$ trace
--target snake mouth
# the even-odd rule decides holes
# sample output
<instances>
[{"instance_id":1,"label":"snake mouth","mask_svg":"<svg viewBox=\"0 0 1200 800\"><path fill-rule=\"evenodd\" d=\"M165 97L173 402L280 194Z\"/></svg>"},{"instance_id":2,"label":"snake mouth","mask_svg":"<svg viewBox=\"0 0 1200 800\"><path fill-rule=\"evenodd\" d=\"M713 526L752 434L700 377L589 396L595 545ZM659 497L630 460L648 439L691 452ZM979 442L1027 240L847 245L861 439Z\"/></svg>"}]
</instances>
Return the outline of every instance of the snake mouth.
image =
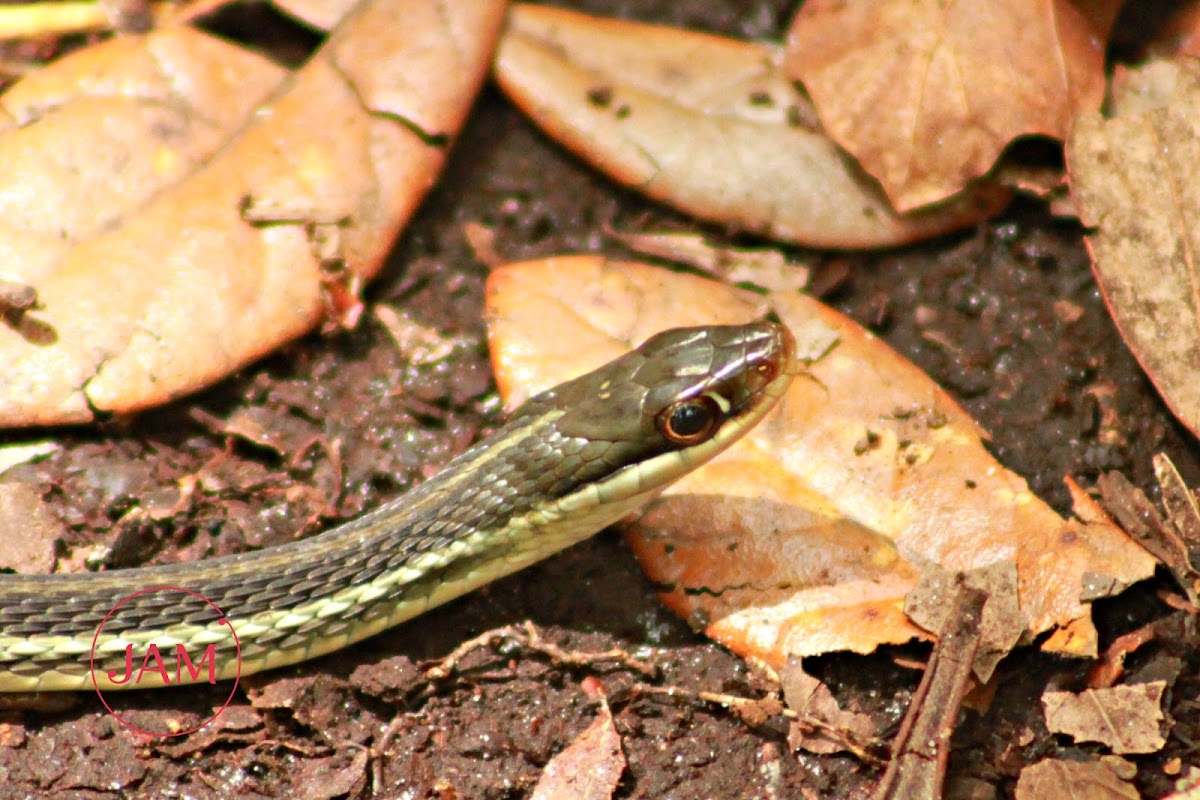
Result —
<instances>
[{"instance_id":1,"label":"snake mouth","mask_svg":"<svg viewBox=\"0 0 1200 800\"><path fill-rule=\"evenodd\" d=\"M761 394L765 393L777 398L788 385L797 372L796 351L796 342L794 336L786 326L776 323L770 323L771 328L767 345L763 352L761 365L747 373L745 379L749 391ZM772 386L780 387L777 395L770 391Z\"/></svg>"},{"instance_id":2,"label":"snake mouth","mask_svg":"<svg viewBox=\"0 0 1200 800\"><path fill-rule=\"evenodd\" d=\"M779 323L763 321L744 326L746 331L743 341L745 352L738 361L738 370L727 377L718 375L714 377L713 393L725 397L730 406L725 410L730 420L726 424L736 428L732 436L737 436L753 425L767 413L783 395L798 371L795 337L787 327Z\"/></svg>"}]
</instances>

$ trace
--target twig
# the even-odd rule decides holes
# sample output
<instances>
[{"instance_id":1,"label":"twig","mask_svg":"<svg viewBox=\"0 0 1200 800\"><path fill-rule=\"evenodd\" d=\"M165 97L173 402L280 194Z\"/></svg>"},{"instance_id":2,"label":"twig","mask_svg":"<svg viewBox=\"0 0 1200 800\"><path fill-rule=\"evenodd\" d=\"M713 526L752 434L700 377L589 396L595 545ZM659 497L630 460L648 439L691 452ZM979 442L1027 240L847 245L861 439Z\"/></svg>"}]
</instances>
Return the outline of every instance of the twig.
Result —
<instances>
[{"instance_id":1,"label":"twig","mask_svg":"<svg viewBox=\"0 0 1200 800\"><path fill-rule=\"evenodd\" d=\"M470 653L506 640L547 657L557 666L590 667L599 662L611 661L652 678L657 676L657 670L653 665L634 657L627 652L616 648L601 652L569 651L543 639L532 622L526 621L520 626L512 625L488 631L461 644L453 651L425 671L425 678L430 681L445 680L456 670L460 661Z\"/></svg>"},{"instance_id":2,"label":"twig","mask_svg":"<svg viewBox=\"0 0 1200 800\"><path fill-rule=\"evenodd\" d=\"M816 717L800 713L783 705L782 701L773 696L756 699L721 693L691 690L676 686L660 687L637 683L632 690L643 695L686 699L695 702L720 706L734 713L738 718L756 728L771 716L780 716L821 731L863 762L874 767L882 767L886 762L872 754L869 749L882 747L884 743L874 738L863 741L849 731L832 725Z\"/></svg>"}]
</instances>

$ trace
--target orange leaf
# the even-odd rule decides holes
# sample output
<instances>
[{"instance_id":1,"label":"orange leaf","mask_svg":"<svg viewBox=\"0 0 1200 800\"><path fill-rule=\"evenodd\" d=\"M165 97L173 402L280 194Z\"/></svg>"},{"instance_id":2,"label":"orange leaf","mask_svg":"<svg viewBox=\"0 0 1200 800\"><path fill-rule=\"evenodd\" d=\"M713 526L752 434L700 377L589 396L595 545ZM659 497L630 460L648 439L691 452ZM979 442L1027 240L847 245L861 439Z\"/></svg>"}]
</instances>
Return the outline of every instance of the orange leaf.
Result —
<instances>
[{"instance_id":1,"label":"orange leaf","mask_svg":"<svg viewBox=\"0 0 1200 800\"><path fill-rule=\"evenodd\" d=\"M999 466L983 445L981 428L922 372L845 317L810 298L793 294L761 297L700 278L636 264L610 263L599 257L580 256L509 265L491 273L487 303L494 365L509 403L604 362L656 331L676 326L745 322L772 310L791 328L809 362L775 412L727 453L677 484L627 532L650 577L673 590L666 602L689 618L707 620L709 633L733 649L780 665L788 655L873 647L876 643L906 639L918 632L899 610L916 576L910 562L933 562L946 569L964 571L1005 561L1016 562L1020 609L1034 634L1062 624L1074 627L1062 647L1070 653L1094 653L1096 644L1086 600L1150 575L1154 560L1107 520L1063 519L1030 492L1025 480ZM813 554L832 559L839 551L848 560L836 569ZM727 532L744 528L748 534L734 543ZM753 500L716 500L712 494Z\"/></svg>"},{"instance_id":2,"label":"orange leaf","mask_svg":"<svg viewBox=\"0 0 1200 800\"><path fill-rule=\"evenodd\" d=\"M1104 44L1078 9L1066 0L1013 0L1003 3L975 0L946 3L935 0L811 0L802 6L789 33L787 70L809 90L826 131L880 181L897 209L908 210L955 195L973 179L987 172L1011 139L1035 133L1064 139L1077 111L1098 109L1104 93Z\"/></svg>"}]
</instances>

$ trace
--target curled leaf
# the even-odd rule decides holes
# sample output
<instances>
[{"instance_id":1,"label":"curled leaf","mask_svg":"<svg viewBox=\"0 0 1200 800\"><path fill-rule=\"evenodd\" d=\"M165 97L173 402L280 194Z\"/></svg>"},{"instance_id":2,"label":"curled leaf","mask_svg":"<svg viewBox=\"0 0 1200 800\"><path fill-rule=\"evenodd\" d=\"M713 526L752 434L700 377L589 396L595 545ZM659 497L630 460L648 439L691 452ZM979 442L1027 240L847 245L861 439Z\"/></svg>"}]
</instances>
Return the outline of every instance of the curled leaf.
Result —
<instances>
[{"instance_id":1,"label":"curled leaf","mask_svg":"<svg viewBox=\"0 0 1200 800\"><path fill-rule=\"evenodd\" d=\"M603 19L558 9L519 4L512 9L496 62L496 79L513 100L553 137L615 179L695 216L775 238L816 246L855 248L888 246L919 240L984 219L1007 200L1005 193L983 188L942 207L907 216L895 213L877 186L821 132L812 128L813 110L783 72L781 48L663 27Z\"/></svg>"},{"instance_id":2,"label":"curled leaf","mask_svg":"<svg viewBox=\"0 0 1200 800\"><path fill-rule=\"evenodd\" d=\"M1013 0L1003 3L975 0L946 3L935 0L879 0L875 2L811 1L803 4L789 32L787 72L804 83L829 134L879 180L896 207L904 211L954 195L975 178L988 172L1002 151L1016 137L1036 133L1064 139L1077 111L1098 109L1104 93L1104 44L1083 13L1067 0Z\"/></svg>"},{"instance_id":3,"label":"curled leaf","mask_svg":"<svg viewBox=\"0 0 1200 800\"><path fill-rule=\"evenodd\" d=\"M1107 119L1095 112L1080 116L1067 148L1071 187L1084 222L1096 227L1086 240L1101 291L1122 336L1173 413L1195 435L1200 435L1200 386L1195 379L1200 325L1200 266L1195 260L1200 244L1200 183L1197 179L1200 149L1193 122L1200 113L1200 63L1189 58L1174 62L1155 61L1128 73L1115 85L1114 117Z\"/></svg>"}]
</instances>

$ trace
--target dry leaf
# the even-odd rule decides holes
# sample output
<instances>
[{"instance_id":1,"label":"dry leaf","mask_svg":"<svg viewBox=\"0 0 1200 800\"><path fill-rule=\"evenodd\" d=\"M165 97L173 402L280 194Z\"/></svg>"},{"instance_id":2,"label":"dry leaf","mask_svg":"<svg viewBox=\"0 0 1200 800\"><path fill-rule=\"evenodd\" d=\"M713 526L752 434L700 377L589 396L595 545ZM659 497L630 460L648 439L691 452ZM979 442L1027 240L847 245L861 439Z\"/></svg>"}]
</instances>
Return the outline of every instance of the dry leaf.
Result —
<instances>
[{"instance_id":1,"label":"dry leaf","mask_svg":"<svg viewBox=\"0 0 1200 800\"><path fill-rule=\"evenodd\" d=\"M1130 632L1117 637L1110 643L1090 670L1087 679L1087 685L1089 689L1108 688L1114 685L1124 674L1126 657L1148 643L1156 640L1159 636L1158 626L1153 622Z\"/></svg>"},{"instance_id":2,"label":"dry leaf","mask_svg":"<svg viewBox=\"0 0 1200 800\"><path fill-rule=\"evenodd\" d=\"M1121 473L1109 472L1101 475L1097 482L1104 504L1130 535L1169 569L1191 602L1195 603L1200 585L1200 574L1191 562L1189 547L1174 524L1164 519L1143 491L1134 485ZM1170 491L1164 487L1164 498L1171 496ZM1182 487L1183 492L1190 494L1186 487Z\"/></svg>"},{"instance_id":3,"label":"dry leaf","mask_svg":"<svg viewBox=\"0 0 1200 800\"><path fill-rule=\"evenodd\" d=\"M1007 193L986 187L945 206L905 218L895 213L880 191L824 134L806 125L812 109L781 69L782 49L664 27L602 19L558 9L519 4L512 9L496 62L496 79L518 105L553 136L612 178L695 216L744 230L812 246L854 248L890 246L933 236L984 219L1007 201Z\"/></svg>"},{"instance_id":4,"label":"dry leaf","mask_svg":"<svg viewBox=\"0 0 1200 800\"><path fill-rule=\"evenodd\" d=\"M626 761L621 748L621 738L614 725L611 713L606 703L601 703L598 718L565 749L549 761L531 795L531 800L610 800L626 767Z\"/></svg>"},{"instance_id":5,"label":"dry leaf","mask_svg":"<svg viewBox=\"0 0 1200 800\"><path fill-rule=\"evenodd\" d=\"M1166 742L1159 729L1163 719L1162 696L1167 684L1163 680L1153 682L1086 690L1080 693L1047 691L1041 695L1047 726L1051 732L1065 734L1080 742L1100 742L1118 754L1140 754L1158 752Z\"/></svg>"},{"instance_id":6,"label":"dry leaf","mask_svg":"<svg viewBox=\"0 0 1200 800\"><path fill-rule=\"evenodd\" d=\"M726 283L749 284L775 292L803 290L809 281L810 268L805 264L793 263L779 249L724 247L710 244L703 235L676 232L640 233L611 230L609 235L634 252L655 257L690 266Z\"/></svg>"},{"instance_id":7,"label":"dry leaf","mask_svg":"<svg viewBox=\"0 0 1200 800\"><path fill-rule=\"evenodd\" d=\"M686 618L703 621L710 636L741 652L749 651L776 665L787 655L809 655L838 650L869 652L882 642L899 643L923 634L903 615L903 599L916 583L919 574L888 539L836 514L822 499L787 490L785 475L778 487L765 486L781 470L767 457L756 462L744 458L724 461L707 475L706 493L671 494L650 507L628 534L630 545L669 606ZM769 496L753 497L761 488Z\"/></svg>"},{"instance_id":8,"label":"dry leaf","mask_svg":"<svg viewBox=\"0 0 1200 800\"><path fill-rule=\"evenodd\" d=\"M28 574L46 574L54 570L56 544L66 533L66 528L43 500L40 492L30 484L19 482L0 482L0 568Z\"/></svg>"},{"instance_id":9,"label":"dry leaf","mask_svg":"<svg viewBox=\"0 0 1200 800\"><path fill-rule=\"evenodd\" d=\"M1158 453L1152 459L1155 475L1161 490L1163 505L1168 519L1188 548L1200 550L1200 504L1195 493L1184 481L1173 462L1165 453Z\"/></svg>"},{"instance_id":10,"label":"dry leaf","mask_svg":"<svg viewBox=\"0 0 1200 800\"><path fill-rule=\"evenodd\" d=\"M789 32L787 70L808 89L827 132L877 178L897 209L908 210L954 195L973 179L987 172L1013 138L1034 133L1064 139L1078 111L1098 109L1105 93L1104 42L1077 8L1065 0L1012 0L1004 3L976 0L947 3L929 0L811 0L802 6Z\"/></svg>"},{"instance_id":11,"label":"dry leaf","mask_svg":"<svg viewBox=\"0 0 1200 800\"><path fill-rule=\"evenodd\" d=\"M346 753L353 753L351 757L337 756L315 759L299 759L292 774L294 785L302 788L295 796L297 800L332 800L338 798L363 796L370 777L369 764L372 753L367 747L355 746L346 748Z\"/></svg>"},{"instance_id":12,"label":"dry leaf","mask_svg":"<svg viewBox=\"0 0 1200 800\"><path fill-rule=\"evenodd\" d=\"M449 337L432 328L420 324L405 313L401 312L386 304L379 304L374 307L375 315L387 332L395 345L400 356L409 364L418 366L435 364L448 358L456 349L471 347L471 342L465 337Z\"/></svg>"},{"instance_id":13,"label":"dry leaf","mask_svg":"<svg viewBox=\"0 0 1200 800\"><path fill-rule=\"evenodd\" d=\"M1111 768L1099 761L1082 762L1051 759L1046 759L1021 770L1015 791L1015 800L1140 800L1140 795L1131 784L1117 776Z\"/></svg>"},{"instance_id":14,"label":"dry leaf","mask_svg":"<svg viewBox=\"0 0 1200 800\"><path fill-rule=\"evenodd\" d=\"M56 452L61 448L59 444L50 440L41 440L34 442L19 442L10 444L0 445L0 475L16 466L38 460Z\"/></svg>"},{"instance_id":15,"label":"dry leaf","mask_svg":"<svg viewBox=\"0 0 1200 800\"><path fill-rule=\"evenodd\" d=\"M1028 626L1028 621L1020 612L1017 594L1017 565L1011 561L1002 561L963 573L951 573L936 567L930 567L922 576L920 584L906 597L905 610L909 618L926 630L941 631L948 623L947 615L953 610L948 601L953 598L962 586L981 591L987 596L979 626L979 641L971 667L974 676L981 685L989 681L998 662L1013 649Z\"/></svg>"},{"instance_id":16,"label":"dry leaf","mask_svg":"<svg viewBox=\"0 0 1200 800\"><path fill-rule=\"evenodd\" d=\"M378 269L395 235L432 182L482 77L503 7L499 0L374 0L357 4L308 64L293 75L207 35L183 28L124 38L82 51L20 82L0 99L12 120L0 136L1 251L7 274L36 290L39 306L18 316L0 316L0 425L28 425L89 421L96 411L132 411L196 390L313 327L336 299L350 295Z\"/></svg>"},{"instance_id":17,"label":"dry leaf","mask_svg":"<svg viewBox=\"0 0 1200 800\"><path fill-rule=\"evenodd\" d=\"M1129 74L1115 97L1114 118L1106 119L1097 113L1081 115L1067 148L1071 186L1085 222L1097 228L1086 240L1098 283L1120 332L1173 413L1196 435L1200 435L1200 385L1195 382L1200 306L1196 291L1200 274L1194 255L1200 247L1200 180L1196 179L1200 148L1193 123L1200 113L1200 63L1186 58L1177 63L1153 62Z\"/></svg>"},{"instance_id":18,"label":"dry leaf","mask_svg":"<svg viewBox=\"0 0 1200 800\"><path fill-rule=\"evenodd\" d=\"M789 726L788 741L793 751L801 749L818 754L830 754L846 751L847 740L869 741L878 733L870 715L841 709L827 685L804 671L799 659L792 658L780 672L780 683L788 707L805 718L820 720L826 727L815 727L800 720L793 720ZM842 736L830 736L830 728L837 730Z\"/></svg>"},{"instance_id":19,"label":"dry leaf","mask_svg":"<svg viewBox=\"0 0 1200 800\"><path fill-rule=\"evenodd\" d=\"M651 579L677 587L663 599L685 618L706 623L708 633L737 651L781 666L789 654L806 655L837 649L870 650L880 642L904 640L920 632L902 613L902 598L917 576L910 562L933 562L952 571L965 571L1006 560L1016 561L1019 605L1033 633L1070 625L1071 635L1059 640L1059 651L1093 655L1097 645L1084 596L1110 593L1153 573L1154 560L1106 520L1062 519L1029 491L1026 481L1001 467L983 447L981 428L922 372L852 322L810 298L794 294L761 297L693 276L581 255L506 266L491 273L487 302L493 362L508 404L600 364L657 331L676 326L746 322L772 310L809 346L810 360L774 413L723 456L680 482L627 533ZM768 561L745 574L712 570L702 559L693 564L682 557L684 548L706 558L720 551L723 534L698 515L728 512L731 526L755 505L778 511L779 505L794 505L800 527L776 526L788 535L778 540L793 549L807 528L818 532L818 550L843 542L846 553L868 553L869 560L845 567L847 581L783 596L783 586L808 580L764 528L736 548L756 551L723 556L718 564L742 565L758 554ZM834 530L857 538L845 541L827 533ZM712 495L729 495L744 499L716 501Z\"/></svg>"}]
</instances>

